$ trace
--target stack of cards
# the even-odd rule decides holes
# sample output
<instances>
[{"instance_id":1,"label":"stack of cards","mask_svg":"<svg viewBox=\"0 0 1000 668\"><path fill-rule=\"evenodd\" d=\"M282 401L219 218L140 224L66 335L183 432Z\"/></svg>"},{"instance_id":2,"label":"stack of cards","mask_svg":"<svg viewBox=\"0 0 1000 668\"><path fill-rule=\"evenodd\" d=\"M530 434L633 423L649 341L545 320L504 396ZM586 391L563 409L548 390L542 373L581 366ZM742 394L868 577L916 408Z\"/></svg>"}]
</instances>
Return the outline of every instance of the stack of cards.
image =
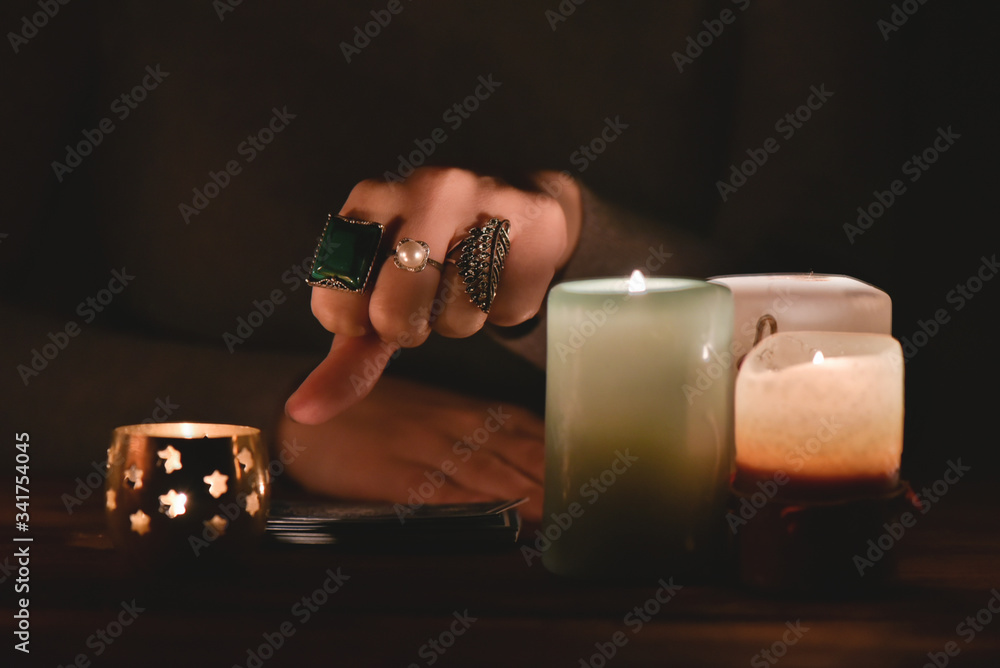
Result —
<instances>
[{"instance_id":1,"label":"stack of cards","mask_svg":"<svg viewBox=\"0 0 1000 668\"><path fill-rule=\"evenodd\" d=\"M267 526L268 535L279 542L303 545L342 545L355 547L380 546L453 547L511 545L516 541L521 523L517 507L528 499L482 503L435 505L424 505L414 509L402 504L374 503L323 500L298 501L273 499Z\"/></svg>"}]
</instances>

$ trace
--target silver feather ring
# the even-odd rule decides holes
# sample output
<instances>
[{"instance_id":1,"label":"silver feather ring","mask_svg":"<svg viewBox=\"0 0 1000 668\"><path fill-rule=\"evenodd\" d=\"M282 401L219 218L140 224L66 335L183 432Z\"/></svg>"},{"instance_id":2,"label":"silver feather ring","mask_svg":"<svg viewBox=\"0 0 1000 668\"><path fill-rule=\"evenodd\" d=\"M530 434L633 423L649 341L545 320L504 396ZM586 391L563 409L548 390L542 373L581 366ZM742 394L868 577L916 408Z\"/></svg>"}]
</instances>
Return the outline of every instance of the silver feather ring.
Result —
<instances>
[{"instance_id":1,"label":"silver feather ring","mask_svg":"<svg viewBox=\"0 0 1000 668\"><path fill-rule=\"evenodd\" d=\"M458 248L460 254L455 262L465 285L465 290L473 304L483 312L488 314L498 289L505 260L510 248L510 221L492 218L481 227L474 227L468 230L468 234L460 244Z\"/></svg>"}]
</instances>

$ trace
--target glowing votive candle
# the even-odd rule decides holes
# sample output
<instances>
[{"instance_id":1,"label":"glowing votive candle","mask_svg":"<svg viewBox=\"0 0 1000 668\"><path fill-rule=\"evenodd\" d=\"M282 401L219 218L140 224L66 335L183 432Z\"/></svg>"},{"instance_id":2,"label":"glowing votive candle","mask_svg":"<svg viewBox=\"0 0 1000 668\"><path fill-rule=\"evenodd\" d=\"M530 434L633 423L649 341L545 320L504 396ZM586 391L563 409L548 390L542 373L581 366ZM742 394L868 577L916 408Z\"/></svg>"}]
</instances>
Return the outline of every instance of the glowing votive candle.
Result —
<instances>
[{"instance_id":1,"label":"glowing votive candle","mask_svg":"<svg viewBox=\"0 0 1000 668\"><path fill-rule=\"evenodd\" d=\"M764 336L771 334L775 326L778 332L804 331L863 332L891 335L891 300L886 292L849 276L811 274L761 274L712 277L709 282L725 285L733 292L735 320L732 351L738 357L745 355L753 346L759 322ZM767 325L767 315L774 325Z\"/></svg>"},{"instance_id":2,"label":"glowing votive candle","mask_svg":"<svg viewBox=\"0 0 1000 668\"><path fill-rule=\"evenodd\" d=\"M900 343L888 335L834 332L780 332L757 345L746 359L735 381L735 435L737 472L733 487L748 493L762 482L771 480L777 483L780 497L793 499L846 498L889 492L898 485L903 439L903 359Z\"/></svg>"},{"instance_id":3,"label":"glowing votive candle","mask_svg":"<svg viewBox=\"0 0 1000 668\"><path fill-rule=\"evenodd\" d=\"M246 553L264 533L270 498L270 478L267 453L258 428L234 425L186 422L126 425L114 430L108 456L105 503L109 532L115 544L140 568L187 566L192 563L223 562Z\"/></svg>"},{"instance_id":4,"label":"glowing votive candle","mask_svg":"<svg viewBox=\"0 0 1000 668\"><path fill-rule=\"evenodd\" d=\"M526 548L555 573L572 576L621 578L677 573L704 554L722 523L732 458L732 380L730 367L719 362L718 353L728 350L732 329L732 298L727 288L696 280L673 278L644 278L636 271L632 277L585 280L555 285L548 298L545 513L543 527ZM684 392L693 387L700 373L717 379L703 390Z\"/></svg>"}]
</instances>

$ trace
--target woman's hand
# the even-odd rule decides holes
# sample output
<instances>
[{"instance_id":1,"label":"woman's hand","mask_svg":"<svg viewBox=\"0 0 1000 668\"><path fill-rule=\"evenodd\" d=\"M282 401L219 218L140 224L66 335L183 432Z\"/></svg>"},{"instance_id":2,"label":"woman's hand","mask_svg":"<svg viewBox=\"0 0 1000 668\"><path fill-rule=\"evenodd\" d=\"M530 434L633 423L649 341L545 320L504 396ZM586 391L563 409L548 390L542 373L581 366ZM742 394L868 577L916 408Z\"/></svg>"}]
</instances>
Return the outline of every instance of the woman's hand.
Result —
<instances>
[{"instance_id":1,"label":"woman's hand","mask_svg":"<svg viewBox=\"0 0 1000 668\"><path fill-rule=\"evenodd\" d=\"M533 180L548 193L522 191L494 178L452 168L421 168L401 185L372 180L357 184L339 213L344 216L385 224L382 247L391 251L402 237L423 241L429 246L431 259L444 264L443 272L429 265L420 273L397 269L391 258L383 260L374 284L360 294L315 287L312 294L312 312L325 328L336 335L329 354L286 402L286 412L293 420L306 424L321 424L369 394L389 358L398 348L420 346L433 329L446 337L470 337L488 321L505 327L521 323L538 313L555 273L567 262L575 249L580 231L580 190L573 180L556 172L537 173ZM510 246L495 299L487 315L469 300L455 264L445 263L447 251L467 236L468 229L494 217L510 220Z\"/></svg>"},{"instance_id":2,"label":"woman's hand","mask_svg":"<svg viewBox=\"0 0 1000 668\"><path fill-rule=\"evenodd\" d=\"M425 504L493 501L530 497L520 509L525 519L536 520L541 516L544 467L544 427L541 419L523 408L472 398L402 379L384 378L366 399L322 425L310 426L283 419L278 437L303 449L287 466L291 475L311 491L342 498L385 501L402 505L401 514Z\"/></svg>"}]
</instances>

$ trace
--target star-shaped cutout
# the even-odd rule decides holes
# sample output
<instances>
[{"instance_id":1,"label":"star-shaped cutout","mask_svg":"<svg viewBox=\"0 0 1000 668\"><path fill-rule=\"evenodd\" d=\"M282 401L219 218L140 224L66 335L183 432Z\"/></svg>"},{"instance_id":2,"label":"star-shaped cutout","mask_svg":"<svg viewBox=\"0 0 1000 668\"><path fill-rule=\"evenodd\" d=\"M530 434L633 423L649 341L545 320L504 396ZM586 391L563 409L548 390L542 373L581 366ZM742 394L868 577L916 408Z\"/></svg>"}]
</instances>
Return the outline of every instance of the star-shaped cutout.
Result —
<instances>
[{"instance_id":1,"label":"star-shaped cutout","mask_svg":"<svg viewBox=\"0 0 1000 668\"><path fill-rule=\"evenodd\" d=\"M167 474L171 473L182 468L181 459L181 453L171 445L169 445L163 450L157 451L158 456L164 460L164 467Z\"/></svg>"},{"instance_id":2,"label":"star-shaped cutout","mask_svg":"<svg viewBox=\"0 0 1000 668\"><path fill-rule=\"evenodd\" d=\"M116 492L113 490L106 490L106 508L109 510L115 510L117 506L116 501Z\"/></svg>"},{"instance_id":3,"label":"star-shaped cutout","mask_svg":"<svg viewBox=\"0 0 1000 668\"><path fill-rule=\"evenodd\" d=\"M142 488L142 483L143 471L134 464L126 470L124 476L126 481L131 484L133 488L137 490Z\"/></svg>"},{"instance_id":4,"label":"star-shaped cutout","mask_svg":"<svg viewBox=\"0 0 1000 668\"><path fill-rule=\"evenodd\" d=\"M243 465L243 471L246 472L253 468L253 457L251 452L248 449L244 448L236 455L237 460Z\"/></svg>"},{"instance_id":5,"label":"star-shaped cutout","mask_svg":"<svg viewBox=\"0 0 1000 668\"><path fill-rule=\"evenodd\" d=\"M165 513L170 518L174 518L186 512L186 504L187 498L186 494L176 492L172 488L167 494L158 496L161 506L160 511Z\"/></svg>"},{"instance_id":6,"label":"star-shaped cutout","mask_svg":"<svg viewBox=\"0 0 1000 668\"><path fill-rule=\"evenodd\" d=\"M136 513L129 515L131 523L131 530L134 531L140 535L150 532L149 522L150 524L150 517L140 509Z\"/></svg>"},{"instance_id":7,"label":"star-shaped cutout","mask_svg":"<svg viewBox=\"0 0 1000 668\"><path fill-rule=\"evenodd\" d=\"M247 496L245 500L245 509L251 516L255 515L260 509L259 497L256 492L253 492Z\"/></svg>"},{"instance_id":8,"label":"star-shaped cutout","mask_svg":"<svg viewBox=\"0 0 1000 668\"><path fill-rule=\"evenodd\" d=\"M228 477L216 469L212 474L203 478L204 482L209 485L209 492L213 498L218 498L228 490L227 483Z\"/></svg>"},{"instance_id":9,"label":"star-shaped cutout","mask_svg":"<svg viewBox=\"0 0 1000 668\"><path fill-rule=\"evenodd\" d=\"M224 534L229 522L224 518L216 514L209 520L203 522L203 525L208 529L213 529L218 536Z\"/></svg>"}]
</instances>

